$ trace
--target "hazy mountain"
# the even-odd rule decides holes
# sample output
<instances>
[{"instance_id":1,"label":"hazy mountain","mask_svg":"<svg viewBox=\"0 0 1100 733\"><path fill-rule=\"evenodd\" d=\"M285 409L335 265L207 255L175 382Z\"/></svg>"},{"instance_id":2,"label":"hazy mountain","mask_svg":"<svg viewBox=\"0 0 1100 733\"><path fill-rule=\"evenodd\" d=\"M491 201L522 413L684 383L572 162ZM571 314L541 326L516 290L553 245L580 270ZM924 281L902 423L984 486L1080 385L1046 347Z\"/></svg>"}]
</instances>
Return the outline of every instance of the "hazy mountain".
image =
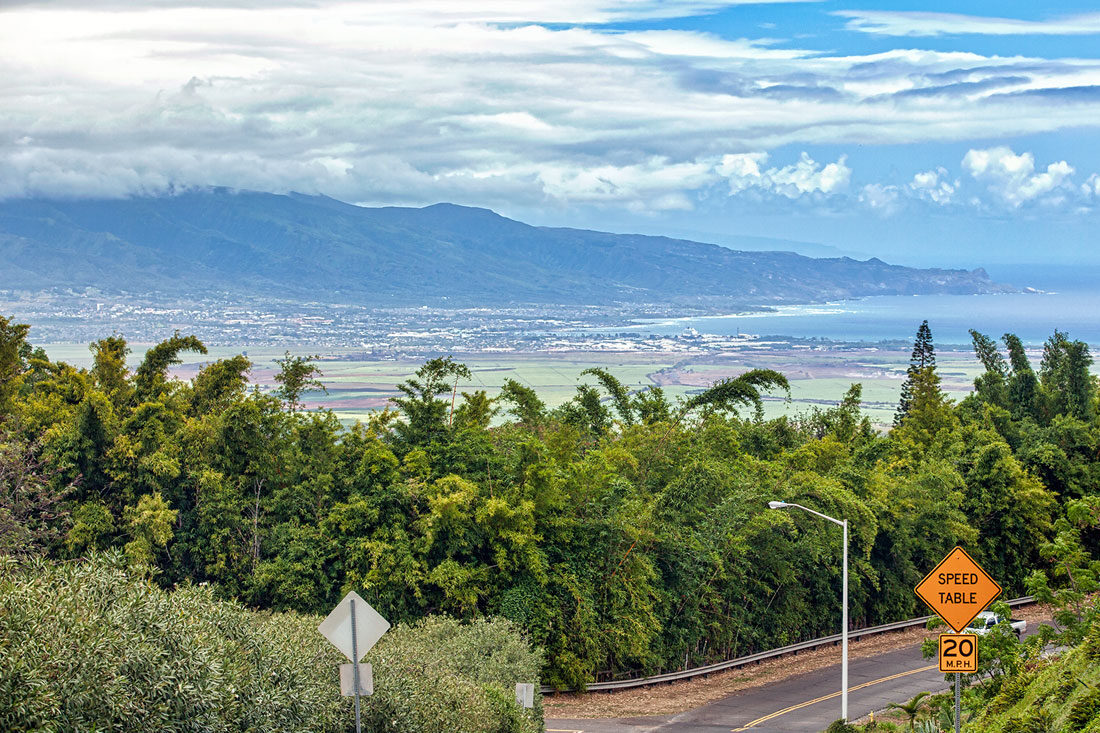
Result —
<instances>
[{"instance_id":1,"label":"hazy mountain","mask_svg":"<svg viewBox=\"0 0 1100 733\"><path fill-rule=\"evenodd\" d=\"M441 204L420 208L364 208L323 197L214 190L172 196L110 200L16 200L0 203L0 288L97 287L106 291L183 293L205 291L278 296L315 301L385 305L435 302L444 297L451 303L495 305L512 302L579 303L703 301L748 304L807 301L876 294L979 293L1002 290L983 271L917 269L846 258L814 259L788 252L737 251L721 246L652 236L612 234L564 228L533 227L483 209Z\"/></svg>"}]
</instances>

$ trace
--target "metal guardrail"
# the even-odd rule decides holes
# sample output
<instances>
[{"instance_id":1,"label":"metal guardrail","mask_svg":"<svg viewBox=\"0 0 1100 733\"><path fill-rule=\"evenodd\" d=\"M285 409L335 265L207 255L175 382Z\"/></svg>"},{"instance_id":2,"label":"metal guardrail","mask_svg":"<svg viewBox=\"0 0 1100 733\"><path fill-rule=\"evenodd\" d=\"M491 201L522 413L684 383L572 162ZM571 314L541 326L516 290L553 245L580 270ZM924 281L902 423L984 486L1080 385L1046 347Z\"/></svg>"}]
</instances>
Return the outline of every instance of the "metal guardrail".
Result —
<instances>
[{"instance_id":1,"label":"metal guardrail","mask_svg":"<svg viewBox=\"0 0 1100 733\"><path fill-rule=\"evenodd\" d=\"M650 677L589 683L586 687L586 691L605 691L626 689L683 680L706 675L755 663L781 656L841 642L843 636L839 633L737 658L691 669L657 675ZM857 640L863 637L905 629L926 624L934 616L925 616L917 618L849 631L849 640ZM1028 605L1035 602L1034 597L1027 596L1007 601L1010 607ZM553 687L541 686L541 693L546 694L557 692Z\"/></svg>"}]
</instances>

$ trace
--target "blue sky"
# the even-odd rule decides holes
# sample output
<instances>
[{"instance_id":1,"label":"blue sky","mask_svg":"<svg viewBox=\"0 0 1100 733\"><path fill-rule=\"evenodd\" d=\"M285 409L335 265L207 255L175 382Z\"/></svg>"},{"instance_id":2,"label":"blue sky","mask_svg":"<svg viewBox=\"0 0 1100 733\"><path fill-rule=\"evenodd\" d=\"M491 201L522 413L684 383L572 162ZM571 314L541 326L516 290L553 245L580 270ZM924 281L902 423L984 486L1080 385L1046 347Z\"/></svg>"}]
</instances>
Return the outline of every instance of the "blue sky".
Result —
<instances>
[{"instance_id":1,"label":"blue sky","mask_svg":"<svg viewBox=\"0 0 1100 733\"><path fill-rule=\"evenodd\" d=\"M532 223L646 232L733 243L743 235L815 242L904 264L968 266L1029 262L1100 264L1100 11L1084 2L723 2L719 0L486 0L263 1L8 0L0 15L0 197L157 195L206 185L318 193L361 204L423 205L441 201L483 206Z\"/></svg>"}]
</instances>

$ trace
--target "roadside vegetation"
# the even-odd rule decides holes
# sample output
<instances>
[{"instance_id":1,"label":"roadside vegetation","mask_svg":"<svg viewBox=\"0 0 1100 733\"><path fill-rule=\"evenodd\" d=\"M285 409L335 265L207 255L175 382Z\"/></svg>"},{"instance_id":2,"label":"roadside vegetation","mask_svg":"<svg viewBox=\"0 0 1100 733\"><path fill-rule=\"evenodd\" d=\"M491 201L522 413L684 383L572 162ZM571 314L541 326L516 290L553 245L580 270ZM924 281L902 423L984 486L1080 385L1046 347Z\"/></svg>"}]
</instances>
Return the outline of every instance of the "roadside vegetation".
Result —
<instances>
[{"instance_id":1,"label":"roadside vegetation","mask_svg":"<svg viewBox=\"0 0 1100 733\"><path fill-rule=\"evenodd\" d=\"M188 584L169 592L152 583L117 551L68 562L0 560L0 731L259 731L332 732L354 730L352 701L339 695L338 664L348 661L317 632L320 616L249 610L236 602L217 599L213 587ZM500 619L463 624L453 619L434 616L392 629L365 658L375 669L375 694L363 699L364 730L388 733L460 732L531 733L541 730L541 711L524 712L512 700L515 682L536 679L542 662L513 624Z\"/></svg>"},{"instance_id":2,"label":"roadside vegetation","mask_svg":"<svg viewBox=\"0 0 1100 733\"><path fill-rule=\"evenodd\" d=\"M880 435L860 413L861 386L854 384L835 406L791 418L762 419L760 396L785 392L786 379L774 371L753 370L676 401L656 389L630 392L607 369L589 369L572 400L550 411L531 388L511 380L497 399L466 386L467 368L449 358L432 359L402 385L393 408L347 430L327 411L303 411L301 398L320 374L311 360L286 356L273 394L249 387L250 360L242 356L210 362L190 383L171 378L170 369L183 351L206 351L199 339L177 334L151 349L136 370L126 369L127 343L116 334L92 344L94 367L80 370L33 349L27 327L0 319L0 550L24 567L33 556L63 562L110 550L161 589L204 583L208 596L275 612L323 613L353 588L392 622L411 623L436 614L468 622L493 616L511 620L543 654L542 683L579 688L591 680L679 669L831 633L839 626L840 538L837 528L804 514L767 510L768 500L795 501L850 520L852 624L869 625L910 617L922 611L911 588L956 544L962 544L1013 596L1038 589L1037 568L1052 595L1076 590L1080 575L1067 571L1096 556L1100 535L1095 525L1100 465L1097 390L1087 346L1056 331L1036 366L1011 333L999 344L975 332L975 350L985 369L972 395L955 404L941 390L931 332L920 329L894 430Z\"/></svg>"}]
</instances>

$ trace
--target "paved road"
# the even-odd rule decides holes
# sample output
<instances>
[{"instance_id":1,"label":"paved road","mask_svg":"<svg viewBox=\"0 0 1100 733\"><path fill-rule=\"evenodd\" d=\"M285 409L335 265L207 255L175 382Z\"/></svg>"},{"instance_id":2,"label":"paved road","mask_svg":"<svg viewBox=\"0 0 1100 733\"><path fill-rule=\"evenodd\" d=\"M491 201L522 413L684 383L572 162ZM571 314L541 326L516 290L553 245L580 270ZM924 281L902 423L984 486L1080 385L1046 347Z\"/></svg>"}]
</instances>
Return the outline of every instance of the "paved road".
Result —
<instances>
[{"instance_id":1,"label":"paved road","mask_svg":"<svg viewBox=\"0 0 1100 733\"><path fill-rule=\"evenodd\" d=\"M651 716L617 719L546 719L547 733L728 733L736 731L759 733L818 733L840 716L839 664L759 688L741 691L718 701L672 716ZM917 646L851 661L849 668L849 719L857 719L872 711L883 710L889 702L904 702L920 691L940 691L947 688L943 674L938 671L934 660L923 659Z\"/></svg>"}]
</instances>

